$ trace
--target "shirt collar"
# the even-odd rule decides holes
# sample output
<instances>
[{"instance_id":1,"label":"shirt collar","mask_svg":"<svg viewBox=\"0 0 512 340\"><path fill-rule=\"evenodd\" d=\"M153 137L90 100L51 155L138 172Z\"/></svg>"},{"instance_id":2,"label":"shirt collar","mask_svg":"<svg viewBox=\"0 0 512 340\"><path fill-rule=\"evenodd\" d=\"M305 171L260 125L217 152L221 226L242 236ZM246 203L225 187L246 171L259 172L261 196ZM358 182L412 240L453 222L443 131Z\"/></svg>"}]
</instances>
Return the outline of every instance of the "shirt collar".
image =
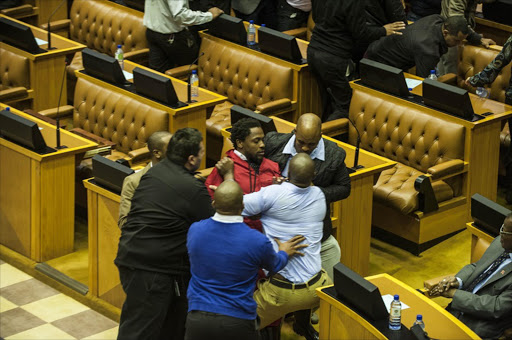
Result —
<instances>
[{"instance_id":1,"label":"shirt collar","mask_svg":"<svg viewBox=\"0 0 512 340\"><path fill-rule=\"evenodd\" d=\"M212 219L218 222L225 223L242 223L243 221L243 217L239 215L224 215L217 213L216 212Z\"/></svg>"},{"instance_id":2,"label":"shirt collar","mask_svg":"<svg viewBox=\"0 0 512 340\"><path fill-rule=\"evenodd\" d=\"M234 153L241 159L245 161L247 161L247 160L246 156L242 154L242 153L235 149L234 148Z\"/></svg>"},{"instance_id":3,"label":"shirt collar","mask_svg":"<svg viewBox=\"0 0 512 340\"><path fill-rule=\"evenodd\" d=\"M325 146L323 138L321 138L316 148L312 151L310 155L311 159L318 159L322 161L325 161ZM294 145L295 143L296 137L297 136L293 135L285 146L282 152L284 154L288 154L292 156L296 156L297 152Z\"/></svg>"}]
</instances>

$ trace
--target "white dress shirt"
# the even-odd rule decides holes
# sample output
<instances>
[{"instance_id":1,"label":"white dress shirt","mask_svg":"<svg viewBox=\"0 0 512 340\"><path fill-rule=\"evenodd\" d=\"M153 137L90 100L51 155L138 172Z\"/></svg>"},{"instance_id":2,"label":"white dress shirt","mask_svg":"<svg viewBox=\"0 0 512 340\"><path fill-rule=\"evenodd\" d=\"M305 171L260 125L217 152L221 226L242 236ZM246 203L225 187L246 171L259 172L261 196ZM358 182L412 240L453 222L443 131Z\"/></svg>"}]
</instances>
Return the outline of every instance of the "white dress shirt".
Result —
<instances>
[{"instance_id":1,"label":"white dress shirt","mask_svg":"<svg viewBox=\"0 0 512 340\"><path fill-rule=\"evenodd\" d=\"M189 8L188 0L145 0L145 11L143 19L143 25L153 31L165 34L177 33L180 32L188 26L203 24L212 21L213 15L209 12L194 11Z\"/></svg>"},{"instance_id":2,"label":"white dress shirt","mask_svg":"<svg viewBox=\"0 0 512 340\"><path fill-rule=\"evenodd\" d=\"M289 162L297 153L295 146L296 137L297 136L293 135L285 146L282 152L284 154L289 154L290 156L285 167L282 172L283 177L288 177ZM325 161L325 147L323 138L321 138L316 148L311 152L310 156L311 160L318 159L322 161Z\"/></svg>"}]
</instances>

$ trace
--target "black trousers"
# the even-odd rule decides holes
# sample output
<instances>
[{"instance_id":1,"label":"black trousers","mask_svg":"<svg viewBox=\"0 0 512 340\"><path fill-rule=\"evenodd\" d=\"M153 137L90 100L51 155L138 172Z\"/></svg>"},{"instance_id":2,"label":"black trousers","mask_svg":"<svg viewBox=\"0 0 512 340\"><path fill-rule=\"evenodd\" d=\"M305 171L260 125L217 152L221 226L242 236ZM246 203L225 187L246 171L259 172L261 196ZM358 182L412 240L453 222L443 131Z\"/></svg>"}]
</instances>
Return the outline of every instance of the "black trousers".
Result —
<instances>
[{"instance_id":1,"label":"black trousers","mask_svg":"<svg viewBox=\"0 0 512 340\"><path fill-rule=\"evenodd\" d=\"M149 66L153 69L162 73L171 68L190 64L197 58L199 51L199 45L195 34L188 30L184 30L178 33L168 34L164 34L147 29L146 32L146 36L149 47Z\"/></svg>"},{"instance_id":2,"label":"black trousers","mask_svg":"<svg viewBox=\"0 0 512 340\"><path fill-rule=\"evenodd\" d=\"M155 272L143 271L120 266L119 268L121 283L127 296L122 308L118 337L119 340L165 339L178 340L184 340L185 324L188 306L186 295L186 288L189 282L182 278Z\"/></svg>"},{"instance_id":3,"label":"black trousers","mask_svg":"<svg viewBox=\"0 0 512 340\"><path fill-rule=\"evenodd\" d=\"M188 313L186 324L186 340L258 340L258 326L256 320L247 320L224 315L200 311L192 311Z\"/></svg>"},{"instance_id":4,"label":"black trousers","mask_svg":"<svg viewBox=\"0 0 512 340\"><path fill-rule=\"evenodd\" d=\"M288 4L287 0L277 0L277 31L284 31L306 26L309 14L309 12L305 12L294 7Z\"/></svg>"},{"instance_id":5,"label":"black trousers","mask_svg":"<svg viewBox=\"0 0 512 340\"><path fill-rule=\"evenodd\" d=\"M234 10L237 17L242 19L246 21L254 20L254 23L260 25L265 23L267 27L275 29L277 24L276 13L275 15L276 10L274 0L260 0L258 7L254 11L254 12L247 15L235 10Z\"/></svg>"},{"instance_id":6,"label":"black trousers","mask_svg":"<svg viewBox=\"0 0 512 340\"><path fill-rule=\"evenodd\" d=\"M352 92L346 72L350 59L346 59L310 47L307 52L307 57L310 68L313 75L316 79L318 84L322 103L322 121L326 121L341 118L348 118L349 109Z\"/></svg>"}]
</instances>

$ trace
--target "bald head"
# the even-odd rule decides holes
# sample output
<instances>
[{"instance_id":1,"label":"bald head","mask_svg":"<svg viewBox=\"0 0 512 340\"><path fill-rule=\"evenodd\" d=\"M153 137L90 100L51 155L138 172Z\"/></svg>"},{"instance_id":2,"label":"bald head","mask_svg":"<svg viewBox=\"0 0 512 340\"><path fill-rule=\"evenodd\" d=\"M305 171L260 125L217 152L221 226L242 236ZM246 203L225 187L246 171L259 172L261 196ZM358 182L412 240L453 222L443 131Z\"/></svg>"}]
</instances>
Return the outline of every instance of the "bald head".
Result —
<instances>
[{"instance_id":1,"label":"bald head","mask_svg":"<svg viewBox=\"0 0 512 340\"><path fill-rule=\"evenodd\" d=\"M213 205L217 213L225 215L240 215L243 209L243 192L239 185L234 181L225 181L219 185L215 192Z\"/></svg>"},{"instance_id":2,"label":"bald head","mask_svg":"<svg viewBox=\"0 0 512 340\"><path fill-rule=\"evenodd\" d=\"M307 113L300 116L296 127L296 135L295 148L298 153L306 153L309 155L315 149L319 142L321 138L321 122L320 118L316 115L311 113Z\"/></svg>"},{"instance_id":3,"label":"bald head","mask_svg":"<svg viewBox=\"0 0 512 340\"><path fill-rule=\"evenodd\" d=\"M305 187L310 186L314 176L315 170L314 163L310 157L310 156L304 153L299 153L293 157L290 161L289 166L289 179L291 183L299 187Z\"/></svg>"}]
</instances>

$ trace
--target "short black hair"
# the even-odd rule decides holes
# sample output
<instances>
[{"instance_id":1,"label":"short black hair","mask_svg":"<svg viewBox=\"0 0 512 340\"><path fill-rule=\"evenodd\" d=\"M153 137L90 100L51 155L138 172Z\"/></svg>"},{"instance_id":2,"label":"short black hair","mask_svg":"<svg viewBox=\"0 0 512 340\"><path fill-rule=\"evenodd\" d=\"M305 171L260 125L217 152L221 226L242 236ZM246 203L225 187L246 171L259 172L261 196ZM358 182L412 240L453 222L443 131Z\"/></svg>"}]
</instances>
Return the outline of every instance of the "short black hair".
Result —
<instances>
[{"instance_id":1,"label":"short black hair","mask_svg":"<svg viewBox=\"0 0 512 340\"><path fill-rule=\"evenodd\" d=\"M236 141L239 140L244 141L251 133L251 128L261 128L261 124L256 119L250 118L242 118L233 125L231 131L231 140L236 150Z\"/></svg>"},{"instance_id":2,"label":"short black hair","mask_svg":"<svg viewBox=\"0 0 512 340\"><path fill-rule=\"evenodd\" d=\"M458 36L458 32L460 32L464 35L470 34L469 33L469 28L468 23L464 16L451 16L446 19L444 23L444 29L446 29L450 35Z\"/></svg>"},{"instance_id":3,"label":"short black hair","mask_svg":"<svg viewBox=\"0 0 512 340\"><path fill-rule=\"evenodd\" d=\"M172 137L169 143L166 155L168 159L174 163L181 165L185 165L187 162L190 155L197 156L199 152L200 148L200 143L202 142L203 138L200 132L197 129L188 127L177 130Z\"/></svg>"},{"instance_id":4,"label":"short black hair","mask_svg":"<svg viewBox=\"0 0 512 340\"><path fill-rule=\"evenodd\" d=\"M166 131L158 131L151 134L147 141L147 146L149 150L151 153L155 150L163 151L165 148L164 138L168 136L172 136L170 132Z\"/></svg>"}]
</instances>

